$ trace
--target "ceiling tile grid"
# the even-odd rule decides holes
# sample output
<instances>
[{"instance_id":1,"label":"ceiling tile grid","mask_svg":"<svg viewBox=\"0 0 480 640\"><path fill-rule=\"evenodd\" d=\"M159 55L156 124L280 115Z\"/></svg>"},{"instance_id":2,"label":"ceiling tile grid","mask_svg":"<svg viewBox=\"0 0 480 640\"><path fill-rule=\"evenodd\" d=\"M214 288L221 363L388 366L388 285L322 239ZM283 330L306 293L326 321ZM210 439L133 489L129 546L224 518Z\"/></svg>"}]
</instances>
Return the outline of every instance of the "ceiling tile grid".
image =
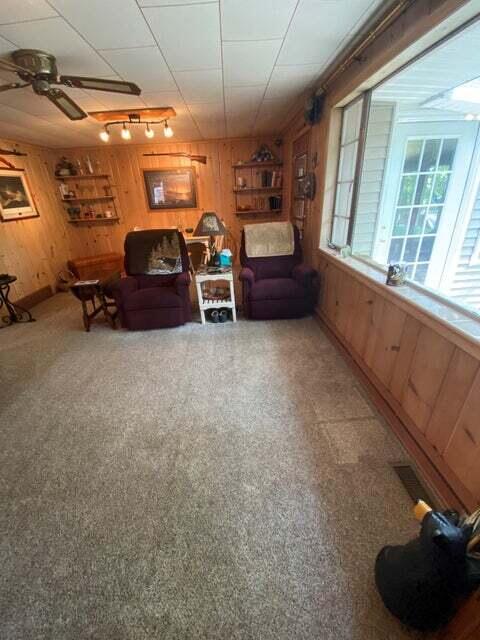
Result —
<instances>
[{"instance_id":1,"label":"ceiling tile grid","mask_svg":"<svg viewBox=\"0 0 480 640\"><path fill-rule=\"evenodd\" d=\"M280 132L300 99L368 17L382 4L380 0L188 0L5 0L0 1L0 56L6 56L17 48L37 48L56 55L59 73L127 80L137 83L143 91L139 97L95 91L65 90L86 110L173 106L178 114L172 125L177 140L275 134ZM52 146L98 143L99 126L92 119L72 123L48 101L27 89L0 92L0 131L25 132L23 138ZM2 72L2 80L11 82L17 79L15 75ZM144 141L134 134L133 142Z\"/></svg>"}]
</instances>

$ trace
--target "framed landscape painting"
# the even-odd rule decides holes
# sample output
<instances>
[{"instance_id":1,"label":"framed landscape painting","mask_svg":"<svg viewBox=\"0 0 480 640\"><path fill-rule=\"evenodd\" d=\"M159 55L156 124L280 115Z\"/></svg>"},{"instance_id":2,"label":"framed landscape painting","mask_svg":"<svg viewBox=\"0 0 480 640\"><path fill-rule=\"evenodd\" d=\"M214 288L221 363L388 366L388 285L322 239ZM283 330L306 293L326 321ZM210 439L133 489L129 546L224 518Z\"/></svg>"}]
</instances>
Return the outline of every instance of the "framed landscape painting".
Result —
<instances>
[{"instance_id":1,"label":"framed landscape painting","mask_svg":"<svg viewBox=\"0 0 480 640\"><path fill-rule=\"evenodd\" d=\"M16 170L0 169L0 216L3 221L17 220L39 216L32 198L24 170Z\"/></svg>"},{"instance_id":2,"label":"framed landscape painting","mask_svg":"<svg viewBox=\"0 0 480 640\"><path fill-rule=\"evenodd\" d=\"M193 168L179 168L152 170L143 170L149 208L153 210L197 208L197 199L196 190L195 173Z\"/></svg>"}]
</instances>

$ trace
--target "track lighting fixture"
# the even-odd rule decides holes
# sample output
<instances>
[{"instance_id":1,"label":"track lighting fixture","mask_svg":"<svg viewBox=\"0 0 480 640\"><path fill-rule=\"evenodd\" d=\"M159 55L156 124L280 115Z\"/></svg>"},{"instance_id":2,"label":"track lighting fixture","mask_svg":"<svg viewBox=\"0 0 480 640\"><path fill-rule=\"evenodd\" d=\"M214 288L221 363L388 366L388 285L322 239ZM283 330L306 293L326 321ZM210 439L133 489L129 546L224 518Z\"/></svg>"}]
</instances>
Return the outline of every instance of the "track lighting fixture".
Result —
<instances>
[{"instance_id":1,"label":"track lighting fixture","mask_svg":"<svg viewBox=\"0 0 480 640\"><path fill-rule=\"evenodd\" d=\"M147 138L150 139L154 138L155 132L151 125L164 125L163 133L165 137L169 138L173 136L173 130L169 125L167 119L149 120L142 120L141 115L132 113L133 114L128 114L128 120L118 120L105 123L103 129L99 134L100 139L106 143L110 141L110 127L117 126L121 126L121 137L125 140L132 140L131 128L135 125L142 125L144 128L144 133Z\"/></svg>"},{"instance_id":2,"label":"track lighting fixture","mask_svg":"<svg viewBox=\"0 0 480 640\"><path fill-rule=\"evenodd\" d=\"M129 129L127 127L125 122L124 121L123 126L121 132L121 137L125 140L130 140L131 138L131 133Z\"/></svg>"}]
</instances>

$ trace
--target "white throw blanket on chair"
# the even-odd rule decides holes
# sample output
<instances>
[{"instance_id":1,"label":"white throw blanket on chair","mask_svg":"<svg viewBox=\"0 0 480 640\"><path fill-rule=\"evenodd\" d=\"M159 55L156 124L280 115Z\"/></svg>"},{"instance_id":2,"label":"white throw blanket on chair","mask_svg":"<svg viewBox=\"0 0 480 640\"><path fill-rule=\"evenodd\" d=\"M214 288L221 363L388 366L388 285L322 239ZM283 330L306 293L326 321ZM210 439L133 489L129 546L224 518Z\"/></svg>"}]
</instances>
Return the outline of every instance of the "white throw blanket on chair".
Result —
<instances>
[{"instance_id":1,"label":"white throw blanket on chair","mask_svg":"<svg viewBox=\"0 0 480 640\"><path fill-rule=\"evenodd\" d=\"M290 222L272 222L270 223L248 224L244 226L246 255L250 258L281 256L293 255L294 251L294 236L293 227Z\"/></svg>"}]
</instances>

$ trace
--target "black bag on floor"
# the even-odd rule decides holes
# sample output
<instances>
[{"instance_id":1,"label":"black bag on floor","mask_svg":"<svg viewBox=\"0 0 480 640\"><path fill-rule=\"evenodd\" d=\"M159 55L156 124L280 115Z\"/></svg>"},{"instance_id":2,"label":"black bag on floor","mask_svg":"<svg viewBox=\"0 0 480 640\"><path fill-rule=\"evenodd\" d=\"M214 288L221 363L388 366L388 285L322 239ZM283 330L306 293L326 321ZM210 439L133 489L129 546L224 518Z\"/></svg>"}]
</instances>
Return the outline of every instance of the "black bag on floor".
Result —
<instances>
[{"instance_id":1,"label":"black bag on floor","mask_svg":"<svg viewBox=\"0 0 480 640\"><path fill-rule=\"evenodd\" d=\"M436 630L448 622L455 612L458 598L469 591L467 580L466 549L471 532L471 527L458 527L458 514L450 512L441 513L431 511L423 518L420 536L405 545L384 547L377 556L375 568L376 584L385 605L393 615L409 626L422 631Z\"/></svg>"}]
</instances>

